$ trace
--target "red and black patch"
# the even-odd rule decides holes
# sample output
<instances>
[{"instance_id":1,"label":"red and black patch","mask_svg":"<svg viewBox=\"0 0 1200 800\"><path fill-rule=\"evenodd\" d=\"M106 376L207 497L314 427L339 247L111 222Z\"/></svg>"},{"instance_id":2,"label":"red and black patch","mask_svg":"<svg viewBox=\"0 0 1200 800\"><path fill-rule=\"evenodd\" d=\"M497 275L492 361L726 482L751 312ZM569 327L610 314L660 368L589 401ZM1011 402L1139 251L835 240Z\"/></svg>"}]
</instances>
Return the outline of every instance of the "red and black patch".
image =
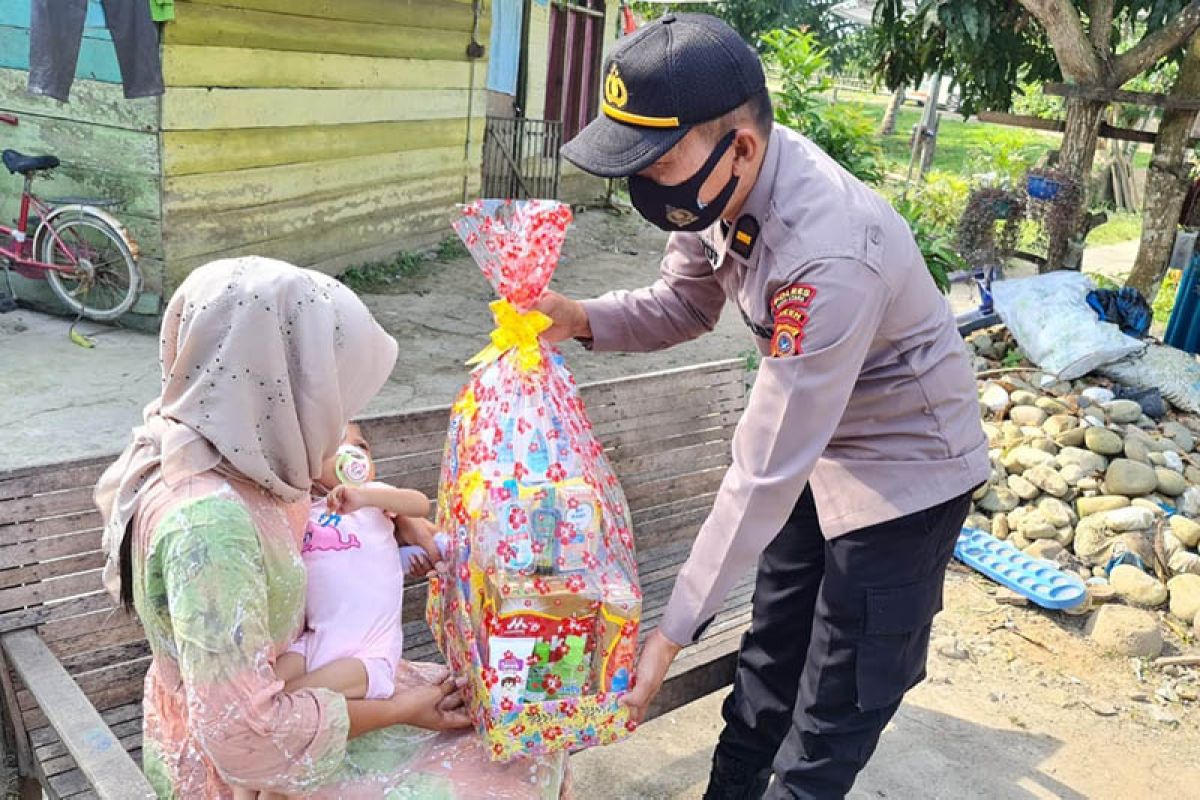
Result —
<instances>
[{"instance_id":1,"label":"red and black patch","mask_svg":"<svg viewBox=\"0 0 1200 800\"><path fill-rule=\"evenodd\" d=\"M771 341L771 357L782 357L798 355L803 352L802 346L805 328L810 318L808 310L816 294L816 289L810 285L795 283L781 289L773 296L771 305L773 313L774 331Z\"/></svg>"}]
</instances>

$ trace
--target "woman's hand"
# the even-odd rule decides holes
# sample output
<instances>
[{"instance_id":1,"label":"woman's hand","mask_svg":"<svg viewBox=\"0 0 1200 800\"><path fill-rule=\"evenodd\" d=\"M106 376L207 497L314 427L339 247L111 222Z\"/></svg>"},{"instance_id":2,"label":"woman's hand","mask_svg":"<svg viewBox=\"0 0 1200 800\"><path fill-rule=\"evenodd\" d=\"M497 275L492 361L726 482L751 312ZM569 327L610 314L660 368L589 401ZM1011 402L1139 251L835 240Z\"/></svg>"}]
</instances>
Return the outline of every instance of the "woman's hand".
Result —
<instances>
[{"instance_id":1,"label":"woman's hand","mask_svg":"<svg viewBox=\"0 0 1200 800\"><path fill-rule=\"evenodd\" d=\"M661 688L671 663L682 648L670 640L656 629L649 635L637 664L633 688L621 699L621 703L629 708L631 717L635 723L640 723L644 718L649 706Z\"/></svg>"},{"instance_id":2,"label":"woman's hand","mask_svg":"<svg viewBox=\"0 0 1200 800\"><path fill-rule=\"evenodd\" d=\"M471 723L465 707L462 691L466 685L466 679L447 676L438 683L399 688L393 698L387 702L393 705L396 716L394 724L405 724L435 731L451 730L469 727Z\"/></svg>"},{"instance_id":3,"label":"woman's hand","mask_svg":"<svg viewBox=\"0 0 1200 800\"><path fill-rule=\"evenodd\" d=\"M556 342L570 338L581 338L588 339L592 337L592 333L585 308L580 302L566 297L555 292L547 290L535 304L534 309L550 317L553 323L541 336L549 342Z\"/></svg>"}]
</instances>

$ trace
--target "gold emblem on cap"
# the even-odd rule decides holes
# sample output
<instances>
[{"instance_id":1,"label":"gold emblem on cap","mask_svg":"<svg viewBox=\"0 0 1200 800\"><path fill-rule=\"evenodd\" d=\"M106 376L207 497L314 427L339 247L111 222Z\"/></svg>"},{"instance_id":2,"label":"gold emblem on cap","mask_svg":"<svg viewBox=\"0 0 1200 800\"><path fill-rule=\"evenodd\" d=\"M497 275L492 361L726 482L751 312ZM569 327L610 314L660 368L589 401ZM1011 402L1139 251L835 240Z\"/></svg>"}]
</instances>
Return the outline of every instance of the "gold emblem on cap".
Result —
<instances>
[{"instance_id":1,"label":"gold emblem on cap","mask_svg":"<svg viewBox=\"0 0 1200 800\"><path fill-rule=\"evenodd\" d=\"M608 104L619 109L624 107L628 101L628 90L618 71L617 65L613 63L604 83L605 99Z\"/></svg>"}]
</instances>

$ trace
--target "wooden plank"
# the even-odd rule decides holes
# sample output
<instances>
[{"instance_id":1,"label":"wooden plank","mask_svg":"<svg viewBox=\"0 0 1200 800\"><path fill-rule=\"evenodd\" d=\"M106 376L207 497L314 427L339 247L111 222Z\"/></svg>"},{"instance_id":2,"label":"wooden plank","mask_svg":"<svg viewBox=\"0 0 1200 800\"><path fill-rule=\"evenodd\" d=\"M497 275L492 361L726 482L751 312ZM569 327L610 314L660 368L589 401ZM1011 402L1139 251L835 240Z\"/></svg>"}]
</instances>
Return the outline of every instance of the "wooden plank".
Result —
<instances>
[{"instance_id":1,"label":"wooden plank","mask_svg":"<svg viewBox=\"0 0 1200 800\"><path fill-rule=\"evenodd\" d=\"M707 416L696 415L681 419L677 409L671 409L655 412L649 412L642 416L630 416L600 423L594 426L593 433L602 443L619 434L639 432L645 437L645 431L658 424L675 424L687 426L694 430L704 427L716 427L715 421L723 418L726 413L741 414L745 402L740 398L727 398L706 404L705 409Z\"/></svg>"},{"instance_id":2,"label":"wooden plank","mask_svg":"<svg viewBox=\"0 0 1200 800\"><path fill-rule=\"evenodd\" d=\"M0 649L0 687L2 687L4 707L3 718L11 725L16 751L19 775L29 776L34 773L34 759L23 718L16 695L15 680L1 647Z\"/></svg>"},{"instance_id":3,"label":"wooden plank","mask_svg":"<svg viewBox=\"0 0 1200 800\"><path fill-rule=\"evenodd\" d=\"M1016 127L1035 129L1061 133L1065 130L1065 122L1060 120L1048 120L1031 116L988 111L979 113L978 118L981 122L985 122ZM1101 138L1150 144L1154 144L1158 135L1154 132L1114 126L1102 120L1098 130ZM1200 137L1191 137L1189 141L1189 146L1200 144Z\"/></svg>"},{"instance_id":4,"label":"wooden plank","mask_svg":"<svg viewBox=\"0 0 1200 800\"><path fill-rule=\"evenodd\" d=\"M100 714L105 724L112 727L135 720L140 723L142 718L142 706L140 702L106 710ZM49 726L44 726L39 728L30 730L28 736L31 743L36 748L38 753L42 753L45 748L53 747L62 741L55 730ZM66 752L65 746L58 752Z\"/></svg>"},{"instance_id":5,"label":"wooden plank","mask_svg":"<svg viewBox=\"0 0 1200 800\"><path fill-rule=\"evenodd\" d=\"M716 491L726 471L726 467L717 467L689 474L671 477L656 481L650 481L632 486L626 492L626 496L631 506L647 498L653 498L661 502L665 502L671 499L681 499L696 493Z\"/></svg>"},{"instance_id":6,"label":"wooden plank","mask_svg":"<svg viewBox=\"0 0 1200 800\"><path fill-rule=\"evenodd\" d=\"M297 265L322 270L342 256L355 244L366 242L384 243L395 242L395 251L405 250L405 243L430 231L444 231L452 206L462 198L458 193L439 202L416 206L411 209L389 209L323 232L319 237L312 236L311 232L254 244L256 255L283 260ZM198 256L170 259L166 267L168 283L175 286L193 269L215 259L245 255L245 246L226 249Z\"/></svg>"},{"instance_id":7,"label":"wooden plank","mask_svg":"<svg viewBox=\"0 0 1200 800\"><path fill-rule=\"evenodd\" d=\"M112 463L116 456L105 455L36 465L0 471L0 500L30 494L95 484L105 468Z\"/></svg>"},{"instance_id":8,"label":"wooden plank","mask_svg":"<svg viewBox=\"0 0 1200 800\"><path fill-rule=\"evenodd\" d=\"M101 525L101 518L98 509L92 509L59 516L19 522L0 526L0 544L5 545L28 542L77 532L98 531Z\"/></svg>"},{"instance_id":9,"label":"wooden plank","mask_svg":"<svg viewBox=\"0 0 1200 800\"><path fill-rule=\"evenodd\" d=\"M163 47L163 72L167 87L283 88L342 89L418 89L461 88L469 85L471 65L465 61L448 61L402 58L388 58L241 48L168 44Z\"/></svg>"},{"instance_id":10,"label":"wooden plank","mask_svg":"<svg viewBox=\"0 0 1200 800\"><path fill-rule=\"evenodd\" d=\"M49 776L57 775L77 768L75 761L67 751L65 745L59 741L38 749L37 756L45 773ZM120 742L122 747L127 752L131 749L131 745L141 745L142 721L138 720L128 721L114 725L109 722L109 727L113 734Z\"/></svg>"},{"instance_id":11,"label":"wooden plank","mask_svg":"<svg viewBox=\"0 0 1200 800\"><path fill-rule=\"evenodd\" d=\"M486 94L483 90L448 89L263 89L171 88L163 97L162 130L186 130L270 128L397 121L455 119L465 116L469 103L476 114L483 114L486 106Z\"/></svg>"},{"instance_id":12,"label":"wooden plank","mask_svg":"<svg viewBox=\"0 0 1200 800\"><path fill-rule=\"evenodd\" d=\"M86 612L75 616L56 619L41 625L38 629L39 636L53 649L60 647L69 648L76 639L101 631L117 631L129 627L140 628L140 620L133 612L127 614L120 608L111 603L106 607ZM99 647L104 644L104 640L98 638L96 642Z\"/></svg>"},{"instance_id":13,"label":"wooden plank","mask_svg":"<svg viewBox=\"0 0 1200 800\"><path fill-rule=\"evenodd\" d=\"M469 0L186 0L198 4L247 9L318 18L325 20L340 20L464 31L470 31L472 24L472 8ZM485 8L479 23L491 20Z\"/></svg>"},{"instance_id":14,"label":"wooden plank","mask_svg":"<svg viewBox=\"0 0 1200 800\"><path fill-rule=\"evenodd\" d=\"M235 209L244 209L310 197L324 197L363 190L382 184L402 182L432 175L463 174L475 168L476 163L464 157L462 144L455 146L387 153L342 159L170 177L163 183L163 203L169 214L212 213Z\"/></svg>"},{"instance_id":15,"label":"wooden plank","mask_svg":"<svg viewBox=\"0 0 1200 800\"><path fill-rule=\"evenodd\" d=\"M70 174L69 168L122 175L137 175L154 180L158 171L158 142L155 134L50 117L40 114L22 113L17 128L5 127L4 146L32 155L53 154L60 158L64 166L59 168L59 172Z\"/></svg>"},{"instance_id":16,"label":"wooden plank","mask_svg":"<svg viewBox=\"0 0 1200 800\"><path fill-rule=\"evenodd\" d=\"M465 60L469 33L464 30L449 30L334 20L180 2L176 4L176 22L166 26L164 40L168 44L185 44L323 53L443 60Z\"/></svg>"},{"instance_id":17,"label":"wooden plank","mask_svg":"<svg viewBox=\"0 0 1200 800\"><path fill-rule=\"evenodd\" d=\"M119 85L88 80L77 80L72 84L71 103L62 103L54 99L30 94L26 90L29 74L24 70L0 68L0 107L20 115L27 113L46 117L152 133L158 129L159 98L126 99ZM0 48L4 43L0 37Z\"/></svg>"},{"instance_id":18,"label":"wooden plank","mask_svg":"<svg viewBox=\"0 0 1200 800\"><path fill-rule=\"evenodd\" d=\"M98 610L112 607L112 600L106 591L96 591L89 594L56 603L0 613L0 633L40 625L51 620L63 619ZM93 578L94 583L98 586L100 582L98 575Z\"/></svg>"},{"instance_id":19,"label":"wooden plank","mask_svg":"<svg viewBox=\"0 0 1200 800\"><path fill-rule=\"evenodd\" d=\"M150 657L134 661L129 661L73 676L74 680L86 695L93 699L93 705L101 710L130 702L130 690L134 697L140 697L142 680L150 664ZM23 711L30 712L40 708L35 694L21 676L26 688L18 691L18 701ZM30 722L28 713L26 719L28 728L41 727ZM43 713L47 710L41 707Z\"/></svg>"},{"instance_id":20,"label":"wooden plank","mask_svg":"<svg viewBox=\"0 0 1200 800\"><path fill-rule=\"evenodd\" d=\"M732 432L742 415L744 409L740 404L701 420L687 419L663 419L658 421L655 431L662 438L654 441L667 441L674 436L694 433L708 436L709 432L728 431L724 435L731 437ZM607 431L597 434L597 438L617 456L628 449L637 452L646 450L638 446L647 442L645 431L636 428L619 432Z\"/></svg>"},{"instance_id":21,"label":"wooden plank","mask_svg":"<svg viewBox=\"0 0 1200 800\"><path fill-rule=\"evenodd\" d=\"M254 250L254 246L262 242L293 237L302 237L315 240L314 231L340 227L364 219L388 218L388 227L396 231L404 231L410 212L433 206L442 207L447 215L461 188L461 171L456 169L447 174L439 174L403 182L389 183L322 198L304 198L252 208L209 213L172 214L163 235L166 255L172 259L188 258L232 247Z\"/></svg>"},{"instance_id":22,"label":"wooden plank","mask_svg":"<svg viewBox=\"0 0 1200 800\"><path fill-rule=\"evenodd\" d=\"M83 673L126 664L151 655L150 648L147 640L140 634L130 641L116 643L110 646L72 654L61 658L61 664L71 674Z\"/></svg>"},{"instance_id":23,"label":"wooden plank","mask_svg":"<svg viewBox=\"0 0 1200 800\"><path fill-rule=\"evenodd\" d=\"M163 175L169 177L199 173L223 172L260 167L331 160L386 153L462 145L467 136L469 122L465 119L364 123L356 125L326 125L280 130L256 128L218 131L170 131L163 134ZM481 117L473 122L475 137L481 137L484 121Z\"/></svg>"},{"instance_id":24,"label":"wooden plank","mask_svg":"<svg viewBox=\"0 0 1200 800\"><path fill-rule=\"evenodd\" d=\"M121 79L115 50L111 41L94 37L94 29L86 29L82 39L75 74L77 80L88 80L120 85ZM0 23L0 67L24 71L29 69L28 58L30 38L29 28ZM5 8L6 3L0 5L0 9ZM74 90L70 98L74 100ZM28 16L24 21L28 25Z\"/></svg>"},{"instance_id":25,"label":"wooden plank","mask_svg":"<svg viewBox=\"0 0 1200 800\"><path fill-rule=\"evenodd\" d=\"M54 492L0 501L0 524L4 524L79 511L94 507L92 498L93 488L88 486Z\"/></svg>"},{"instance_id":26,"label":"wooden plank","mask_svg":"<svg viewBox=\"0 0 1200 800\"><path fill-rule=\"evenodd\" d=\"M4 595L3 590L22 585L34 583L86 571L102 568L106 559L105 553L94 551L68 557L45 561L0 572L0 596Z\"/></svg>"},{"instance_id":27,"label":"wooden plank","mask_svg":"<svg viewBox=\"0 0 1200 800\"><path fill-rule=\"evenodd\" d=\"M1192 111L1200 111L1200 98L1173 97L1165 93L1132 91L1051 82L1043 85L1042 90L1044 94L1054 96L1069 98L1080 98L1164 109L1172 109Z\"/></svg>"},{"instance_id":28,"label":"wooden plank","mask_svg":"<svg viewBox=\"0 0 1200 800\"><path fill-rule=\"evenodd\" d=\"M139 769L132 761L79 688L33 631L25 630L5 634L0 640L7 658L22 680L38 700L38 705L57 731L86 778L101 797L122 798L144 797L152 799L156 796Z\"/></svg>"},{"instance_id":29,"label":"wooden plank","mask_svg":"<svg viewBox=\"0 0 1200 800\"><path fill-rule=\"evenodd\" d=\"M76 573L59 578L28 585L0 590L0 612L10 612L14 610L43 605L54 601L73 598L97 590L101 585L100 576L101 568L87 572Z\"/></svg>"},{"instance_id":30,"label":"wooden plank","mask_svg":"<svg viewBox=\"0 0 1200 800\"><path fill-rule=\"evenodd\" d=\"M40 538L11 545L0 547L0 570L12 570L23 565L33 565L99 550L101 543L101 529L92 529L86 531L60 536ZM9 581L8 572L0 571L0 581Z\"/></svg>"}]
</instances>

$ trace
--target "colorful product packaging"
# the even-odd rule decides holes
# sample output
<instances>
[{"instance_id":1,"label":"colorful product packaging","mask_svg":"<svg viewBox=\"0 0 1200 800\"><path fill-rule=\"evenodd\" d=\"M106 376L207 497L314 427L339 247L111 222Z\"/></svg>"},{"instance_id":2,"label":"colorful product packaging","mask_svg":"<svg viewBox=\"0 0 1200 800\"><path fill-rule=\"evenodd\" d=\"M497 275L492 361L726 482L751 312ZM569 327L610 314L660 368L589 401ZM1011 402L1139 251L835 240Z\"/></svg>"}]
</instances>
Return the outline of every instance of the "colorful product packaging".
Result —
<instances>
[{"instance_id":1,"label":"colorful product packaging","mask_svg":"<svg viewBox=\"0 0 1200 800\"><path fill-rule=\"evenodd\" d=\"M438 527L453 540L451 574L432 580L427 618L450 666L470 680L468 703L475 724L496 760L585 748L620 740L634 727L619 699L631 684L641 605L628 505L559 351L539 338L551 321L532 309L551 278L571 215L568 206L550 201L483 201L467 206L454 227L501 298L491 305L496 324L491 345L469 362L477 365L453 406L442 466L438 499Z\"/></svg>"}]
</instances>

